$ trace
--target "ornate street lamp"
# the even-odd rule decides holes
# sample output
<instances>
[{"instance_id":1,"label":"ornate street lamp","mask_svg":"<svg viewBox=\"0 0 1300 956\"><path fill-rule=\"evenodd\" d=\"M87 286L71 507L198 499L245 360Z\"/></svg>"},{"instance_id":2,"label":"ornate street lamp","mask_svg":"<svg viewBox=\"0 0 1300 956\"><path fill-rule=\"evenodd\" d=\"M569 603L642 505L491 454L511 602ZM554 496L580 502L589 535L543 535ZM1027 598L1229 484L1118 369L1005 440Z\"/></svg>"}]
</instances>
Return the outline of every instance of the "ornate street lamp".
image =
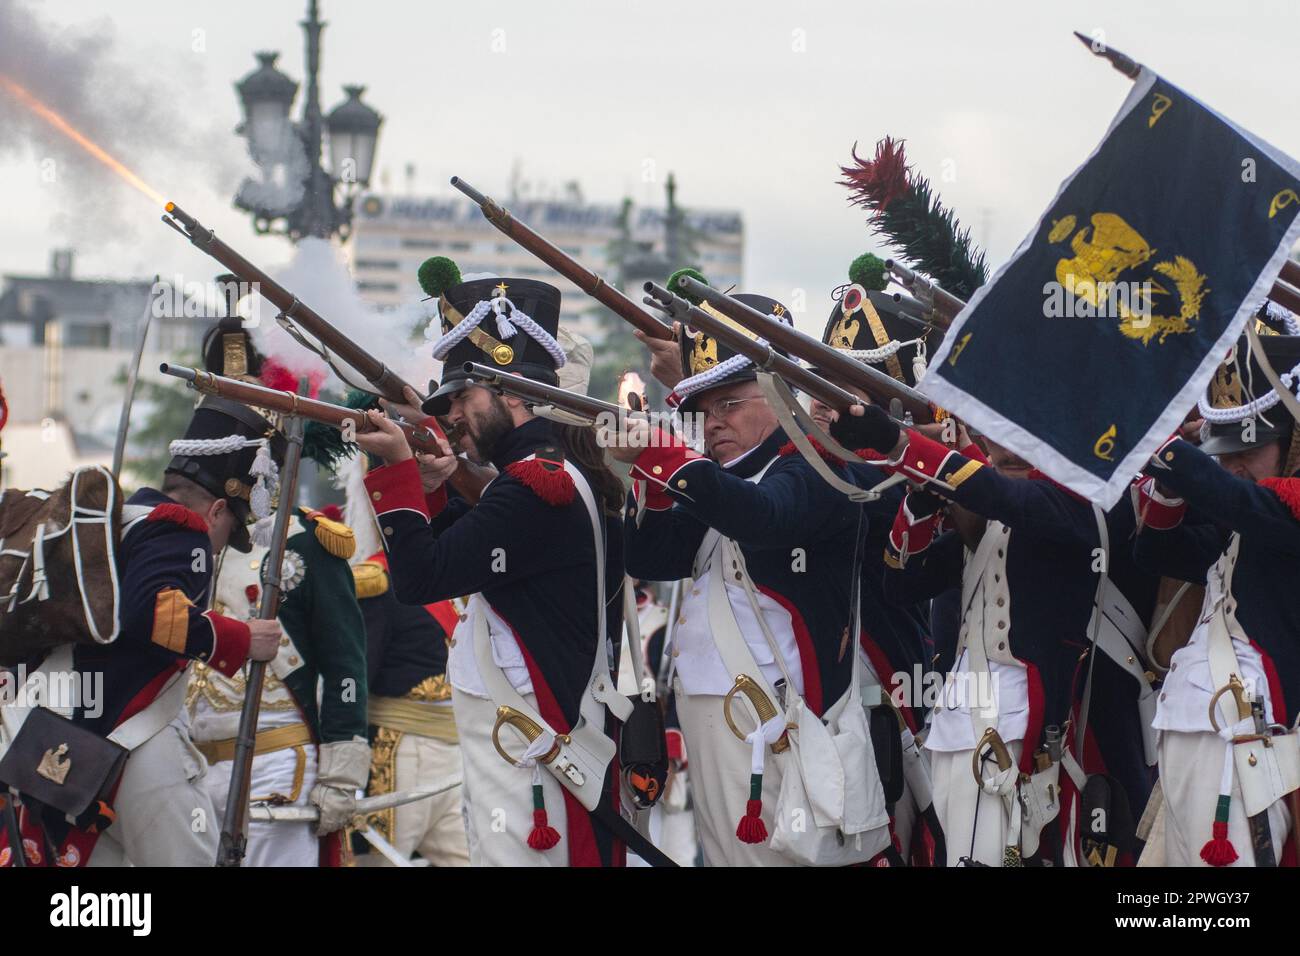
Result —
<instances>
[{"instance_id":1,"label":"ornate street lamp","mask_svg":"<svg viewBox=\"0 0 1300 956\"><path fill-rule=\"evenodd\" d=\"M244 121L236 130L245 137L260 174L241 183L234 205L253 214L256 232L286 234L295 241L307 235L326 239L338 234L344 241L349 236L355 192L369 184L382 115L360 100L363 86L344 86L347 98L322 121L318 85L321 34L324 24L319 18L317 0L309 0L308 18L302 23L306 36L307 77L302 120L289 119L299 84L275 68L276 52L257 53L259 67L235 85L244 111ZM329 132L330 173L321 165L324 133ZM336 202L336 188L342 194Z\"/></svg>"}]
</instances>

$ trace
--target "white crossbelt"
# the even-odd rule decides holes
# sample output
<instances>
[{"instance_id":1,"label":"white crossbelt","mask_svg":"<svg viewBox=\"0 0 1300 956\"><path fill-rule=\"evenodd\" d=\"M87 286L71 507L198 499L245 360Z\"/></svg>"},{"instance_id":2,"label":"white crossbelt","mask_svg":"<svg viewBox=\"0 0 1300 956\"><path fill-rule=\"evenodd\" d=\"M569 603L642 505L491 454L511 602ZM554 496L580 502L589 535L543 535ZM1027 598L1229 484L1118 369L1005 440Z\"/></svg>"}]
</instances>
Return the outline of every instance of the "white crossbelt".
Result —
<instances>
[{"instance_id":1,"label":"white crossbelt","mask_svg":"<svg viewBox=\"0 0 1300 956\"><path fill-rule=\"evenodd\" d=\"M605 707L621 720L626 720L632 709L632 703L619 693L610 671L605 609L605 554L603 524L590 488L581 472L566 461L564 465L585 505L592 526L596 571L596 591L597 637L591 675L580 701L580 720L569 733L561 735L517 692L493 658L486 613L486 599L480 594L473 595L473 636L476 659L485 688L498 708L512 707L544 729L558 748L558 755L544 766L589 810L597 809L603 793L605 771L615 756L616 744L603 730Z\"/></svg>"}]
</instances>

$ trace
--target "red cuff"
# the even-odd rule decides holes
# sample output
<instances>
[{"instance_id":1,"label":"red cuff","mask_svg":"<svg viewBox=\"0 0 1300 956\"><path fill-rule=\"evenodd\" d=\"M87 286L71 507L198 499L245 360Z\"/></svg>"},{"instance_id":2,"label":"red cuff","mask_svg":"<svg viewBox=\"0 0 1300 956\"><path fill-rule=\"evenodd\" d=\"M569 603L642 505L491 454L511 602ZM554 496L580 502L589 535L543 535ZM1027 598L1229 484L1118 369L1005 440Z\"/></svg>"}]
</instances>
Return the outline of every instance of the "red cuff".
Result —
<instances>
[{"instance_id":1,"label":"red cuff","mask_svg":"<svg viewBox=\"0 0 1300 956\"><path fill-rule=\"evenodd\" d=\"M228 677L233 677L243 666L249 655L251 640L251 632L247 623L210 611L204 614L212 626L214 637L212 651L206 662L209 666Z\"/></svg>"},{"instance_id":2,"label":"red cuff","mask_svg":"<svg viewBox=\"0 0 1300 956\"><path fill-rule=\"evenodd\" d=\"M969 445L964 448L960 449L960 454L964 457L981 463L985 465L990 464L986 455L979 445L972 441Z\"/></svg>"},{"instance_id":3,"label":"red cuff","mask_svg":"<svg viewBox=\"0 0 1300 956\"><path fill-rule=\"evenodd\" d=\"M634 480L646 482L648 490L645 506L654 510L657 504L661 507L670 506L672 499L663 493L663 489L672 488L683 490L683 484L674 481L674 474L690 462L702 460L701 456L682 444L668 444L648 448L641 452L631 470L631 475Z\"/></svg>"},{"instance_id":4,"label":"red cuff","mask_svg":"<svg viewBox=\"0 0 1300 956\"><path fill-rule=\"evenodd\" d=\"M1157 530L1170 530L1178 526L1182 521L1186 511L1186 503L1181 499L1170 499L1160 496L1156 488L1156 478L1149 477L1138 484L1139 498L1139 514L1142 525Z\"/></svg>"},{"instance_id":5,"label":"red cuff","mask_svg":"<svg viewBox=\"0 0 1300 956\"><path fill-rule=\"evenodd\" d=\"M680 730L670 728L665 731L667 753L668 759L686 763L686 752L684 738Z\"/></svg>"},{"instance_id":6,"label":"red cuff","mask_svg":"<svg viewBox=\"0 0 1300 956\"><path fill-rule=\"evenodd\" d=\"M637 478L633 485L635 498L638 508L653 511L663 511L671 509L674 503L672 498L661 485Z\"/></svg>"},{"instance_id":7,"label":"red cuff","mask_svg":"<svg viewBox=\"0 0 1300 956\"><path fill-rule=\"evenodd\" d=\"M446 507L448 500L448 495L445 482L438 489L431 493L425 495L425 506L430 517L435 517Z\"/></svg>"},{"instance_id":8,"label":"red cuff","mask_svg":"<svg viewBox=\"0 0 1300 956\"><path fill-rule=\"evenodd\" d=\"M955 487L982 465L977 461L969 460L941 443L933 440L915 430L908 430L908 443L904 449L898 467L911 477L923 480L940 482Z\"/></svg>"},{"instance_id":9,"label":"red cuff","mask_svg":"<svg viewBox=\"0 0 1300 956\"><path fill-rule=\"evenodd\" d=\"M376 515L381 517L388 513L403 509L417 512L427 520L430 516L430 511L426 503L416 460L412 457L394 465L383 466L369 472L365 477L365 485L370 496Z\"/></svg>"},{"instance_id":10,"label":"red cuff","mask_svg":"<svg viewBox=\"0 0 1300 956\"><path fill-rule=\"evenodd\" d=\"M889 543L895 553L902 556L915 554L924 550L929 546L934 537L943 513L939 511L920 517L915 517L908 507L909 496L902 501L890 532Z\"/></svg>"}]
</instances>

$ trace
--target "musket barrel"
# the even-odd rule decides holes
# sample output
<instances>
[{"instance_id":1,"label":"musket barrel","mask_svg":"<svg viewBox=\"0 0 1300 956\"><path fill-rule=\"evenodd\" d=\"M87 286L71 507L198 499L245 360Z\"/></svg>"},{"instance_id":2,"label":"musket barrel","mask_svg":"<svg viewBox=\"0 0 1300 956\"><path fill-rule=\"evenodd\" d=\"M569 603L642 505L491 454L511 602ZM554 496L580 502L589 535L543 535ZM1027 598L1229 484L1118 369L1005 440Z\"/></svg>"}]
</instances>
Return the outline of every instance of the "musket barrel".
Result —
<instances>
[{"instance_id":1,"label":"musket barrel","mask_svg":"<svg viewBox=\"0 0 1300 956\"><path fill-rule=\"evenodd\" d=\"M928 295L934 303L934 314L940 326L946 329L959 312L965 307L966 303L928 279L920 275L893 258L885 260L885 268L896 277L914 295L919 288L924 295Z\"/></svg>"},{"instance_id":2,"label":"musket barrel","mask_svg":"<svg viewBox=\"0 0 1300 956\"><path fill-rule=\"evenodd\" d=\"M182 366L164 363L159 367L162 373L187 381L195 390L240 402L254 407L296 416L340 429L347 427L346 423L351 422L355 433L373 432L374 427L364 411L301 396L293 392L273 389L204 371ZM429 429L398 421L398 425L405 434L412 448L433 455L442 454L433 434Z\"/></svg>"},{"instance_id":3,"label":"musket barrel","mask_svg":"<svg viewBox=\"0 0 1300 956\"><path fill-rule=\"evenodd\" d=\"M667 341L672 339L672 330L596 274L565 253L561 249L520 221L494 200L477 190L458 176L452 176L450 184L478 204L485 217L492 225L554 270L648 336Z\"/></svg>"},{"instance_id":4,"label":"musket barrel","mask_svg":"<svg viewBox=\"0 0 1300 956\"><path fill-rule=\"evenodd\" d=\"M857 396L807 369L768 346L762 345L744 332L690 304L672 292L654 282L645 282L644 291L672 313L674 317L726 345L735 352L749 358L757 367L769 371L837 411L843 411L862 402Z\"/></svg>"},{"instance_id":5,"label":"musket barrel","mask_svg":"<svg viewBox=\"0 0 1300 956\"><path fill-rule=\"evenodd\" d=\"M514 395L532 404L549 404L569 412L594 418L603 414L623 415L636 414L615 404L515 375L505 373L476 362L465 362L462 369L478 384Z\"/></svg>"},{"instance_id":6,"label":"musket barrel","mask_svg":"<svg viewBox=\"0 0 1300 956\"><path fill-rule=\"evenodd\" d=\"M451 176L450 183L452 186L460 191L477 204L481 206L485 205L489 200L487 196L457 176Z\"/></svg>"},{"instance_id":7,"label":"musket barrel","mask_svg":"<svg viewBox=\"0 0 1300 956\"><path fill-rule=\"evenodd\" d=\"M168 215L185 227L181 232L197 247L219 262L243 281L250 284L278 309L364 377L377 391L390 401L405 403L404 390L409 384L374 356L342 333L287 289L245 258L175 204L169 201L165 208Z\"/></svg>"},{"instance_id":8,"label":"musket barrel","mask_svg":"<svg viewBox=\"0 0 1300 956\"><path fill-rule=\"evenodd\" d=\"M197 376L196 370L186 367L162 363L160 366L160 372L164 374L180 378L188 382L194 382Z\"/></svg>"},{"instance_id":9,"label":"musket barrel","mask_svg":"<svg viewBox=\"0 0 1300 956\"><path fill-rule=\"evenodd\" d=\"M1280 273L1280 279L1295 286L1300 286L1300 263L1292 259L1287 258L1283 264Z\"/></svg>"},{"instance_id":10,"label":"musket barrel","mask_svg":"<svg viewBox=\"0 0 1300 956\"><path fill-rule=\"evenodd\" d=\"M898 398L916 420L926 422L932 419L930 405L921 393L888 375L873 368L770 316L766 315L712 287L688 276L678 276L677 287L705 300L719 312L775 345L813 365L824 375L842 384L854 386L884 399Z\"/></svg>"}]
</instances>

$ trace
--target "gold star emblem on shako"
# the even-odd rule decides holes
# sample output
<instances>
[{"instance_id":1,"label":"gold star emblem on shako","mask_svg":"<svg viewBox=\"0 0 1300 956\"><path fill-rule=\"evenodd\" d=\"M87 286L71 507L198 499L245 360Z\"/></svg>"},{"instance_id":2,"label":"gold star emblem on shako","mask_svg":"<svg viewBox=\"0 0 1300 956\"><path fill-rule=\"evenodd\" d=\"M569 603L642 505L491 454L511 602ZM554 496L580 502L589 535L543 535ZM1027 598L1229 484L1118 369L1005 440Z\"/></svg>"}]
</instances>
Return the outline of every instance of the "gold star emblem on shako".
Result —
<instances>
[{"instance_id":1,"label":"gold star emblem on shako","mask_svg":"<svg viewBox=\"0 0 1300 956\"><path fill-rule=\"evenodd\" d=\"M501 282L494 288L494 295L500 297L504 297L507 290L507 283Z\"/></svg>"},{"instance_id":2,"label":"gold star emblem on shako","mask_svg":"<svg viewBox=\"0 0 1300 956\"><path fill-rule=\"evenodd\" d=\"M784 316L786 311L784 307L778 303L773 306L772 314L778 317Z\"/></svg>"}]
</instances>

